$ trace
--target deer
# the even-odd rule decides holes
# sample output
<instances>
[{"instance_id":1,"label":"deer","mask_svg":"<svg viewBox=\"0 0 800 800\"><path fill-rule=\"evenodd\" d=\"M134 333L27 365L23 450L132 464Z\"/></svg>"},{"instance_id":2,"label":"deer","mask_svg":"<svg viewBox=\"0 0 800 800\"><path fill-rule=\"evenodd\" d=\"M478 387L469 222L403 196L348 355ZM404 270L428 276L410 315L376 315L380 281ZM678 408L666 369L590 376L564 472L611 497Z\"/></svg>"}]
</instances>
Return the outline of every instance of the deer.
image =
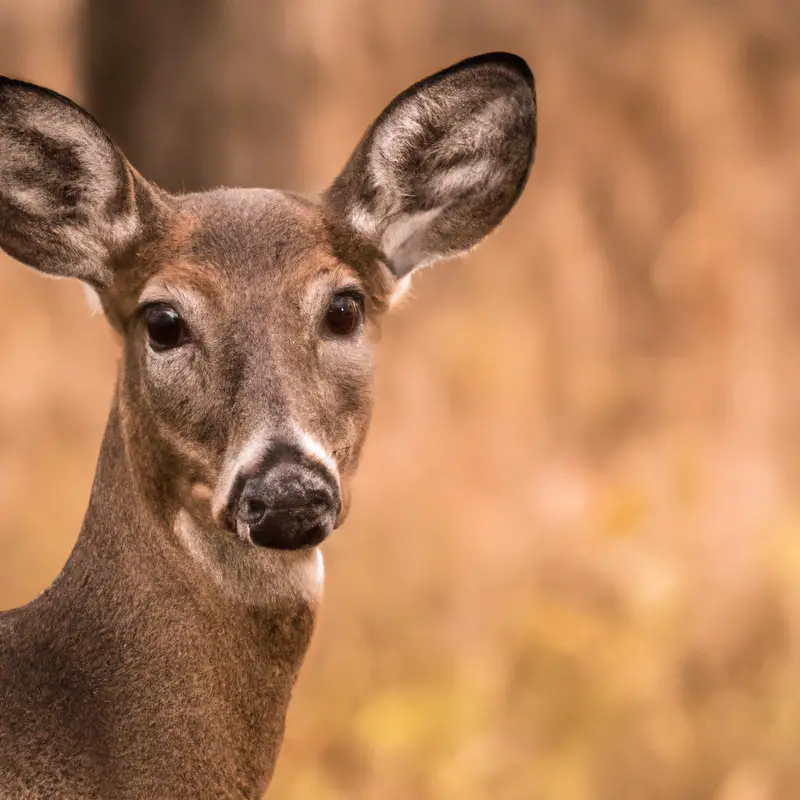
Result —
<instances>
[{"instance_id":1,"label":"deer","mask_svg":"<svg viewBox=\"0 0 800 800\"><path fill-rule=\"evenodd\" d=\"M53 584L27 605L0 613L0 797L4 800L105 800L259 798L271 781L284 734L288 705L313 632L325 578L320 546L348 515L352 481L371 417L373 360L379 321L421 267L466 253L493 231L515 205L528 180L534 158L537 112L533 74L523 57L498 51L469 58L421 80L397 96L372 123L329 188L314 196L260 188L225 188L171 195L140 175L88 111L52 90L8 77L0 78L0 247L13 258L49 276L77 278L95 295L121 346L116 384L83 523L73 550Z\"/></svg>"}]
</instances>

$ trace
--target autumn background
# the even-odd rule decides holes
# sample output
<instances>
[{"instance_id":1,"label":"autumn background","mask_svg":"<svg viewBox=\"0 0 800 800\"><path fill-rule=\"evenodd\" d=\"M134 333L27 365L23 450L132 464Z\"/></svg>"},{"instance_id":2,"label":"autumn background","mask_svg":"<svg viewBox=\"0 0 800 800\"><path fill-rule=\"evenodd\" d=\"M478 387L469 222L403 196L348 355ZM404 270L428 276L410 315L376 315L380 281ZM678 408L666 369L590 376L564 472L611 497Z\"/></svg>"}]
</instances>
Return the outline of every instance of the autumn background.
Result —
<instances>
[{"instance_id":1,"label":"autumn background","mask_svg":"<svg viewBox=\"0 0 800 800\"><path fill-rule=\"evenodd\" d=\"M385 326L379 352L376 413L347 526L326 545L326 601L289 717L286 743L269 797L296 800L790 800L800 797L800 204L800 6L793 0L229 0L0 0L0 72L44 83L86 104L144 174L171 189L233 184L320 190L332 179L366 126L393 95L424 75L477 52L506 48L526 57L536 72L540 107L540 142L529 188L503 227L469 259L427 271L414 283L413 296ZM25 603L58 573L79 531L110 399L118 347L102 318L90 316L78 285L47 280L0 256L0 608Z\"/></svg>"}]
</instances>

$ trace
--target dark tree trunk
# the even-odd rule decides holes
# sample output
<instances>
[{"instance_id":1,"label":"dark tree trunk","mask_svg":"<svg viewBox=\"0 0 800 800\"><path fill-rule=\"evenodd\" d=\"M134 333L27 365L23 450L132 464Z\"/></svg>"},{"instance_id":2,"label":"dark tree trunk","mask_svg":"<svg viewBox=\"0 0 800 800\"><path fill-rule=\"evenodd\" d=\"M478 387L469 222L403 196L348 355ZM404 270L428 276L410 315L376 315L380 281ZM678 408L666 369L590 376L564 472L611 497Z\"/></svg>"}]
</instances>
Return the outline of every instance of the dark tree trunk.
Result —
<instances>
[{"instance_id":1,"label":"dark tree trunk","mask_svg":"<svg viewBox=\"0 0 800 800\"><path fill-rule=\"evenodd\" d=\"M138 170L168 190L189 190L224 185L291 187L297 172L297 130L309 84L308 61L288 46L285 20L286 0L176 0L166 3L156 0L86 0L84 66L88 108L108 130Z\"/></svg>"}]
</instances>

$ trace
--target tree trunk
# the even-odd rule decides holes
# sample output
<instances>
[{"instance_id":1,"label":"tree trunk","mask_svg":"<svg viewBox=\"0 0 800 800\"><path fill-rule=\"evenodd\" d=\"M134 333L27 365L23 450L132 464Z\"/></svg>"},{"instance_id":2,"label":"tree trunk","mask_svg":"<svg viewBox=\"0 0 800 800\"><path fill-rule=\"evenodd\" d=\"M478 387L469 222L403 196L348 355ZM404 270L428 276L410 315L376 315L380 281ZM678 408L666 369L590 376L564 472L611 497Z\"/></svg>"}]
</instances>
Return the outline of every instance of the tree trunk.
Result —
<instances>
[{"instance_id":1,"label":"tree trunk","mask_svg":"<svg viewBox=\"0 0 800 800\"><path fill-rule=\"evenodd\" d=\"M139 171L166 189L187 191L222 185L290 187L297 172L297 134L302 115L302 96L307 95L310 75L306 59L296 52L287 38L286 0L176 0L167 4L154 0L86 0L84 67L87 107L107 129Z\"/></svg>"}]
</instances>

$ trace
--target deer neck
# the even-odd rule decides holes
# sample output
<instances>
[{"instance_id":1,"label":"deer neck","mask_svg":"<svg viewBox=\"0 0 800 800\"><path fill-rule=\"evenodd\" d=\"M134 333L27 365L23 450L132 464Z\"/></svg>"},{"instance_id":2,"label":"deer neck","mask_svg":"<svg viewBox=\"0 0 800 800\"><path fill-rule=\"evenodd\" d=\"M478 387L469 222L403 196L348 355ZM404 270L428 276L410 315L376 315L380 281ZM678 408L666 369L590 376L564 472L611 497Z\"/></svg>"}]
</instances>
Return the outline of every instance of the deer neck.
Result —
<instances>
[{"instance_id":1,"label":"deer neck","mask_svg":"<svg viewBox=\"0 0 800 800\"><path fill-rule=\"evenodd\" d=\"M174 797L182 797L187 786L204 798L210 785L221 795L237 786L245 797L258 795L270 778L281 741L288 700L312 632L315 604L301 592L247 586L245 592L221 584L226 573L211 571L195 551L220 533L195 531L198 539L187 544L176 532L175 519L161 519L152 501L138 488L142 485L125 440L119 407L115 401L105 433L86 517L76 546L60 577L38 602L47 608L56 641L68 641L74 666L91 685L109 740L103 746L128 778L133 772L152 782L155 796L164 796L165 787L175 785ZM269 558L268 554L234 541L232 558ZM250 583L275 577L269 570L251 570ZM234 563L231 569L239 575L242 566ZM265 602L247 603L256 596Z\"/></svg>"}]
</instances>

